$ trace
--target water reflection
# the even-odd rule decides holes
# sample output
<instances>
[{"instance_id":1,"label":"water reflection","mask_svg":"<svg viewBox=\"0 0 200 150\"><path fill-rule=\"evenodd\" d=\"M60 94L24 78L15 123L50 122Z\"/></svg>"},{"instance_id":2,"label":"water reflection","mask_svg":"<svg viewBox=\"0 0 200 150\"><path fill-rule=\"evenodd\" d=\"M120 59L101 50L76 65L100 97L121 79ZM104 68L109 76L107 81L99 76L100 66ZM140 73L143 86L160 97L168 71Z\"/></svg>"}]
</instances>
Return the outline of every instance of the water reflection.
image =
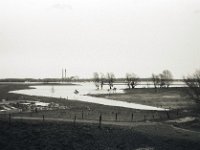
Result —
<instances>
[{"instance_id":1,"label":"water reflection","mask_svg":"<svg viewBox=\"0 0 200 150\"><path fill-rule=\"evenodd\" d=\"M52 85L51 92L52 94L55 93L54 85L53 87Z\"/></svg>"}]
</instances>

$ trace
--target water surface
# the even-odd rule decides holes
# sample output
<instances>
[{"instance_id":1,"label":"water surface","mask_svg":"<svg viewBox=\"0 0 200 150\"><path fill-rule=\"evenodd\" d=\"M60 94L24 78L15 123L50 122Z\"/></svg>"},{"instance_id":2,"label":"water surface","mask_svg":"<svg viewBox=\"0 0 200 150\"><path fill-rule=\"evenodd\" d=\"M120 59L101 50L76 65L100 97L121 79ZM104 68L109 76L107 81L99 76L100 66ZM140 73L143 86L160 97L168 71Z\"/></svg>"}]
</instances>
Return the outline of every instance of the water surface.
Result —
<instances>
[{"instance_id":1,"label":"water surface","mask_svg":"<svg viewBox=\"0 0 200 150\"><path fill-rule=\"evenodd\" d=\"M150 106L139 104L122 101L116 100L112 100L104 98L94 97L88 96L85 94L98 94L111 93L114 91L108 91L107 88L102 90L96 90L94 84L92 83L78 83L81 85L74 85L66 86L68 85L57 86L59 85L51 86L46 86L48 85L42 86L30 86L35 89L30 89L22 90L12 91L12 93L16 93L29 95L40 96L54 97L59 98L64 98L72 100L76 100L80 101L93 103L106 105L111 106L117 106L121 107L137 109L146 110L166 110L166 109ZM126 88L126 85L117 85L117 90L114 92L118 93L122 93L124 92L123 89ZM74 90L78 90L79 92L79 94L74 94Z\"/></svg>"}]
</instances>

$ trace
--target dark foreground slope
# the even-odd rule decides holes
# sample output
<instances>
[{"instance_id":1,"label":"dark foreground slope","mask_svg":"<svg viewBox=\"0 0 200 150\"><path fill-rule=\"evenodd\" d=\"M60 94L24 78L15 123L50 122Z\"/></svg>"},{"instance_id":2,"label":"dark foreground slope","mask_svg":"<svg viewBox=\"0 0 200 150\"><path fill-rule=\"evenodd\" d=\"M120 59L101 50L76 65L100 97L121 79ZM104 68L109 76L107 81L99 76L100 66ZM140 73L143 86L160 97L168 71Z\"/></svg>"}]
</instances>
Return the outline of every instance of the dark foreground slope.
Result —
<instances>
[{"instance_id":1,"label":"dark foreground slope","mask_svg":"<svg viewBox=\"0 0 200 150\"><path fill-rule=\"evenodd\" d=\"M10 124L7 122L0 121L0 148L4 150L27 150L31 149L44 150L62 149L73 150L101 150L105 149L114 150L120 150L139 149L143 148L150 149L157 149L161 150L168 149L181 150L196 149L196 150L200 148L200 143L198 139L190 140L186 138L174 138L169 136L161 135L163 136L158 135L146 134L144 132L140 132L141 126L137 131L137 127L133 128L129 128L114 126L104 126L100 129L95 125L90 124L90 125L67 123L45 122L46 123L36 122L13 122ZM149 129L146 125L145 129Z\"/></svg>"}]
</instances>

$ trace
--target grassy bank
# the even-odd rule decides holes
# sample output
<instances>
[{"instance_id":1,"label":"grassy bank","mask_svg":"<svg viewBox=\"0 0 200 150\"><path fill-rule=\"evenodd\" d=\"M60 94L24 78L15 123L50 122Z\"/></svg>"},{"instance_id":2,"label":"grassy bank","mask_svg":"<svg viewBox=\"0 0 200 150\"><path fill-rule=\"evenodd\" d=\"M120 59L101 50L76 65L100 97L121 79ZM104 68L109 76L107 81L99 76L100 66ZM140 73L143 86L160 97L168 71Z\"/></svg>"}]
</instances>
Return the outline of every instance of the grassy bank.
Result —
<instances>
[{"instance_id":1,"label":"grassy bank","mask_svg":"<svg viewBox=\"0 0 200 150\"><path fill-rule=\"evenodd\" d=\"M16 99L20 99L21 97L21 95L10 93L9 93L10 91L19 90L26 89L30 89L29 85L21 84L0 84L0 100L2 99L11 100Z\"/></svg>"},{"instance_id":2,"label":"grassy bank","mask_svg":"<svg viewBox=\"0 0 200 150\"><path fill-rule=\"evenodd\" d=\"M188 135L176 134L176 137L172 137L168 134L164 135L162 131L158 126L156 134L152 134L149 130L154 130L154 127L150 126L143 126L132 128L128 128L113 126L104 126L100 129L94 125L78 124L75 126L71 123L54 123L50 122L46 123L34 122L13 122L10 125L6 122L0 122L0 147L5 150L8 149L24 150L31 149L46 149L51 150L55 149L84 150L95 150L93 149L100 150L104 149L115 150L122 150L137 149L142 148L163 150L166 149L183 150L194 149L199 149L200 143L197 137ZM165 126L161 128L168 129ZM139 130L145 130L145 133ZM186 139L189 137L189 140Z\"/></svg>"}]
</instances>

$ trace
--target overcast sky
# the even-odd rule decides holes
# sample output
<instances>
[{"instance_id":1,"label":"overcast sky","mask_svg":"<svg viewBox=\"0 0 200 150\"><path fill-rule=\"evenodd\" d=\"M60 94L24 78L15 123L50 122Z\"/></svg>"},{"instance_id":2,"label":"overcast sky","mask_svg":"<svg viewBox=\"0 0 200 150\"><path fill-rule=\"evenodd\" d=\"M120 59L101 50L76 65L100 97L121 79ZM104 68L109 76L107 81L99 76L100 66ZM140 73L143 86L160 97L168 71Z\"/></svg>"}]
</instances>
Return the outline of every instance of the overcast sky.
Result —
<instances>
[{"instance_id":1,"label":"overcast sky","mask_svg":"<svg viewBox=\"0 0 200 150\"><path fill-rule=\"evenodd\" d=\"M66 67L68 76L78 75L80 77L92 77L93 72L111 72L115 73L116 77L124 77L127 72L136 74L140 77L150 77L152 73L159 73L165 69L170 69L176 79L193 72L200 67L200 0L0 0L0 78L23 77L45 78L46 77L61 77L61 69Z\"/></svg>"}]
</instances>

